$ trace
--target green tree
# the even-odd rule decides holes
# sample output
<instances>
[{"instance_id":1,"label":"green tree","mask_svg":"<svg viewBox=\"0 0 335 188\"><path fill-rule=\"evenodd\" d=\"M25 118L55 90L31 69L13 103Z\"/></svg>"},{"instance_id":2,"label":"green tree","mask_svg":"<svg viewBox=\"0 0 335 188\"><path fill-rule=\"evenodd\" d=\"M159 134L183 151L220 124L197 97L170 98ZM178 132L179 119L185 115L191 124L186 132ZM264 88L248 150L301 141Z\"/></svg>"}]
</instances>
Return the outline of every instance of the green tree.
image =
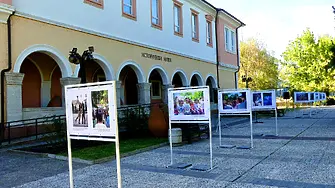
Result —
<instances>
[{"instance_id":1,"label":"green tree","mask_svg":"<svg viewBox=\"0 0 335 188\"><path fill-rule=\"evenodd\" d=\"M241 42L240 47L240 53L241 57L240 62L241 65L239 73L239 88L246 88L246 83L242 81L242 76L251 77L252 81L248 83L248 87L254 90L273 89L277 89L278 79L278 61L264 46L261 42L256 39L252 38L245 41Z\"/></svg>"},{"instance_id":2,"label":"green tree","mask_svg":"<svg viewBox=\"0 0 335 188\"><path fill-rule=\"evenodd\" d=\"M280 75L283 81L291 90L308 91L324 91L328 93L331 91L334 91L335 82L334 81L335 71L334 54L334 49L335 47L333 43L334 39L329 36L321 36L316 38L313 32L308 29L303 31L302 35L297 37L294 41L290 42L283 54L284 62L282 62L283 68Z\"/></svg>"}]
</instances>

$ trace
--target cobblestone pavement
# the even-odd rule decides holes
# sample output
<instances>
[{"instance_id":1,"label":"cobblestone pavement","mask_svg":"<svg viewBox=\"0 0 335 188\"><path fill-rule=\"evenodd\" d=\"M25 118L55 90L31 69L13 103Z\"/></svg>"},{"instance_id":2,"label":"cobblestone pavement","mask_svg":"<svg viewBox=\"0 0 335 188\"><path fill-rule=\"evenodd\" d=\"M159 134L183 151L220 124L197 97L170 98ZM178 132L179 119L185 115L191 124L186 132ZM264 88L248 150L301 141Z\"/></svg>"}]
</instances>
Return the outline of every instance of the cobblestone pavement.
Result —
<instances>
[{"instance_id":1,"label":"cobblestone pavement","mask_svg":"<svg viewBox=\"0 0 335 188\"><path fill-rule=\"evenodd\" d=\"M170 146L163 147L128 157L122 158L121 162L123 187L217 187L251 187L335 187L335 108L319 108L312 111L306 110L288 113L283 117L278 119L278 137L269 136L275 134L275 118L266 118L260 119L261 123L253 124L254 148L250 149L224 148L220 147L218 131L213 128L213 169L202 171L192 169L196 167L209 167L209 139L173 148L174 164L192 164L192 166L182 169L170 168ZM12 156L1 158L1 168L6 171L1 173L0 182L12 180L15 184L8 185L0 183L0 187L10 187L14 186L23 188L38 187L69 187L69 181L66 161L59 161L41 157L32 156L21 154L16 154L21 162L16 169L22 169L23 173L18 170L13 170L13 174L8 179L7 174L13 166L7 167L3 160L8 161ZM74 174L74 181L75 187L117 187L115 160L106 163L88 166L77 164ZM238 124L230 119L223 118L221 123L222 129L222 144L227 144L239 146L250 146L250 126L247 119ZM213 118L214 127L217 121ZM20 179L27 175L25 180Z\"/></svg>"}]
</instances>

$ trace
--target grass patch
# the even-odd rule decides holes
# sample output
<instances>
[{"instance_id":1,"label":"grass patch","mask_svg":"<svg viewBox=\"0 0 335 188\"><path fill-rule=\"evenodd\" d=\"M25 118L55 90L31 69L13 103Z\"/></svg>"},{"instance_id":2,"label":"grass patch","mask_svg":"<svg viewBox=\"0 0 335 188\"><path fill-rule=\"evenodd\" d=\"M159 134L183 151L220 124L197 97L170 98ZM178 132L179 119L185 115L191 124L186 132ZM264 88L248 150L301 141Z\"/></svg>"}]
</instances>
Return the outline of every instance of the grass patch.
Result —
<instances>
[{"instance_id":1,"label":"grass patch","mask_svg":"<svg viewBox=\"0 0 335 188\"><path fill-rule=\"evenodd\" d=\"M74 148L72 151L72 157L87 160L94 160L115 156L115 144L113 143L107 143L109 144L104 144L88 147L78 149ZM165 138L137 138L139 139L134 139L120 140L120 152L121 154L133 151L151 146L160 144L169 141ZM68 156L67 152L61 152L63 153L59 153L59 155Z\"/></svg>"}]
</instances>

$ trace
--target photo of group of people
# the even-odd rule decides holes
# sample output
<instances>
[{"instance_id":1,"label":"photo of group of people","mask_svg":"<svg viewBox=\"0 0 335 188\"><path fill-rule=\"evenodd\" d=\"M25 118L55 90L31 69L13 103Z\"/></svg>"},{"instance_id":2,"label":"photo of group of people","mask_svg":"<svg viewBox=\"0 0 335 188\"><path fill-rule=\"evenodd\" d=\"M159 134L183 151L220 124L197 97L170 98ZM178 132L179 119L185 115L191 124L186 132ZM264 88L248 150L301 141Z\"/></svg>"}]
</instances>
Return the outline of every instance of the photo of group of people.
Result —
<instances>
[{"instance_id":1,"label":"photo of group of people","mask_svg":"<svg viewBox=\"0 0 335 188\"><path fill-rule=\"evenodd\" d=\"M254 93L253 94L253 107L272 106L273 105L272 98L272 93L270 92L256 92Z\"/></svg>"},{"instance_id":2,"label":"photo of group of people","mask_svg":"<svg viewBox=\"0 0 335 188\"><path fill-rule=\"evenodd\" d=\"M72 104L73 122L73 126L76 127L88 127L88 123L87 118L88 118L87 113L87 94L79 94L81 95L76 95L74 99L72 100Z\"/></svg>"},{"instance_id":3,"label":"photo of group of people","mask_svg":"<svg viewBox=\"0 0 335 188\"><path fill-rule=\"evenodd\" d=\"M99 91L93 91L91 92L92 104L92 114L93 128L101 129L110 128L109 106L108 95L108 90L101 90Z\"/></svg>"},{"instance_id":4,"label":"photo of group of people","mask_svg":"<svg viewBox=\"0 0 335 188\"><path fill-rule=\"evenodd\" d=\"M204 91L200 91L188 92L180 91L182 92L175 93L173 94L174 104L174 115L203 115L205 114L204 97Z\"/></svg>"},{"instance_id":5,"label":"photo of group of people","mask_svg":"<svg viewBox=\"0 0 335 188\"><path fill-rule=\"evenodd\" d=\"M309 101L309 94L306 92L297 92L299 93L295 93L295 99L297 102L302 101Z\"/></svg>"},{"instance_id":6,"label":"photo of group of people","mask_svg":"<svg viewBox=\"0 0 335 188\"><path fill-rule=\"evenodd\" d=\"M231 92L229 93L222 93L222 100L223 108L224 110L229 109L247 109L247 101L246 92Z\"/></svg>"}]
</instances>

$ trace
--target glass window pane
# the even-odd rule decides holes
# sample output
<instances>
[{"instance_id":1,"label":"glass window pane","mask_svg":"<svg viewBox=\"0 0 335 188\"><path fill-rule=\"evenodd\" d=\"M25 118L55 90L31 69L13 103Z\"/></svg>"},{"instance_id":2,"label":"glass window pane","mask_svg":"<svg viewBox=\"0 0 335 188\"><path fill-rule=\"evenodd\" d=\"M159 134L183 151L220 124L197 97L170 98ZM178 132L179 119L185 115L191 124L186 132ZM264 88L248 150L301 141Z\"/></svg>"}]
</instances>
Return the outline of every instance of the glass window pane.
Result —
<instances>
[{"instance_id":1,"label":"glass window pane","mask_svg":"<svg viewBox=\"0 0 335 188\"><path fill-rule=\"evenodd\" d=\"M124 0L124 4L126 5L130 5L131 7L132 3L132 0Z\"/></svg>"},{"instance_id":2,"label":"glass window pane","mask_svg":"<svg viewBox=\"0 0 335 188\"><path fill-rule=\"evenodd\" d=\"M124 12L131 15L132 13L132 8L130 6L124 5Z\"/></svg>"},{"instance_id":3,"label":"glass window pane","mask_svg":"<svg viewBox=\"0 0 335 188\"><path fill-rule=\"evenodd\" d=\"M179 19L179 7L175 6L174 9L174 18L175 26L179 26L178 27L180 26L179 22L180 24Z\"/></svg>"},{"instance_id":4,"label":"glass window pane","mask_svg":"<svg viewBox=\"0 0 335 188\"><path fill-rule=\"evenodd\" d=\"M158 19L153 17L152 19L152 23L153 23L157 25L159 25L159 20Z\"/></svg>"},{"instance_id":5,"label":"glass window pane","mask_svg":"<svg viewBox=\"0 0 335 188\"><path fill-rule=\"evenodd\" d=\"M158 18L159 14L158 16L158 0L152 0L152 17L157 18Z\"/></svg>"}]
</instances>

